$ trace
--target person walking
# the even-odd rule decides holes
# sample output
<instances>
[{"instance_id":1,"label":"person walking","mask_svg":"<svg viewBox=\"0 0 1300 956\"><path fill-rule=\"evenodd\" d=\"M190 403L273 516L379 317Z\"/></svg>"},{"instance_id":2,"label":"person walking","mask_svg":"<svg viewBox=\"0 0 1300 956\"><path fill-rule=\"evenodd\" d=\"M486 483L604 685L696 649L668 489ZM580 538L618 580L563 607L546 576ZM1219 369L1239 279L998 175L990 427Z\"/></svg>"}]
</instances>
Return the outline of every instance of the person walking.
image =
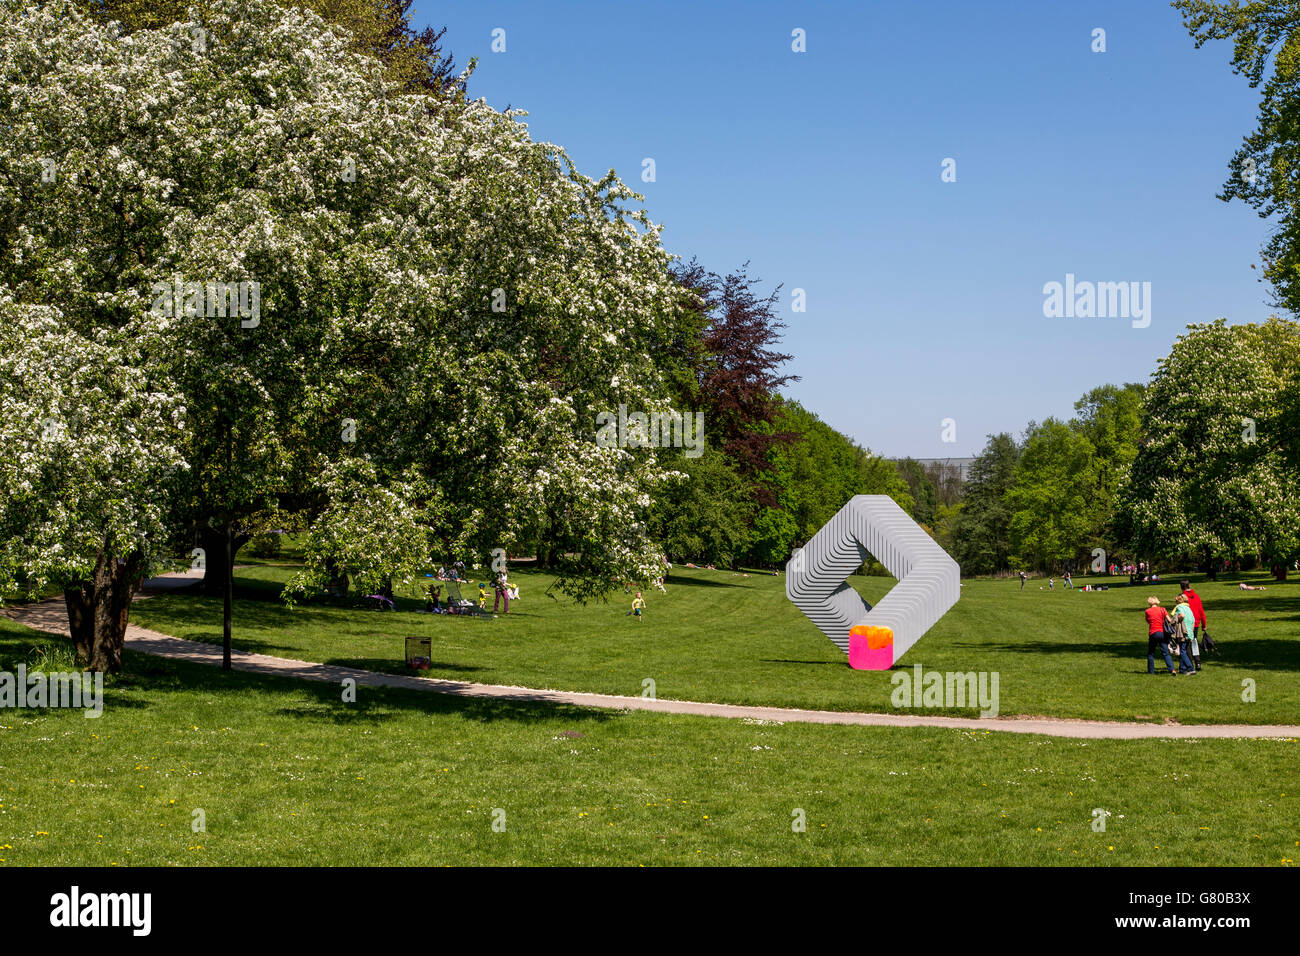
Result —
<instances>
[{"instance_id":1,"label":"person walking","mask_svg":"<svg viewBox=\"0 0 1300 956\"><path fill-rule=\"evenodd\" d=\"M506 576L505 572L501 572L497 576L494 583L494 614L500 609L501 602L504 598L504 613L509 615L510 594L507 585Z\"/></svg>"},{"instance_id":2,"label":"person walking","mask_svg":"<svg viewBox=\"0 0 1300 956\"><path fill-rule=\"evenodd\" d=\"M1197 638L1199 647L1205 650L1207 654L1214 649L1214 643L1208 634L1206 618L1201 597L1191 586L1189 580L1184 579L1179 582L1182 595L1186 596L1192 611L1196 625L1193 636Z\"/></svg>"},{"instance_id":3,"label":"person walking","mask_svg":"<svg viewBox=\"0 0 1300 956\"><path fill-rule=\"evenodd\" d=\"M1173 658L1179 660L1178 671L1180 675L1195 675L1196 671L1189 654L1190 640L1190 634L1185 627L1184 618L1175 610L1169 612L1164 623L1165 635L1169 643L1169 651Z\"/></svg>"},{"instance_id":4,"label":"person walking","mask_svg":"<svg viewBox=\"0 0 1300 956\"><path fill-rule=\"evenodd\" d=\"M1194 672L1199 672L1201 668L1199 648L1199 643L1196 636L1195 617L1188 598L1185 594L1179 594L1174 611L1182 620L1186 639L1186 646L1190 652L1191 660Z\"/></svg>"},{"instance_id":5,"label":"person walking","mask_svg":"<svg viewBox=\"0 0 1300 956\"><path fill-rule=\"evenodd\" d=\"M1148 606L1144 612L1148 627L1148 674L1155 675L1155 653L1158 648L1163 655L1170 676L1177 676L1177 672L1169 651L1168 640L1164 630L1164 622L1169 613L1160 604L1160 598L1151 595L1147 600Z\"/></svg>"},{"instance_id":6,"label":"person walking","mask_svg":"<svg viewBox=\"0 0 1300 956\"><path fill-rule=\"evenodd\" d=\"M1073 585L1071 573L1067 570L1064 574L1063 579L1063 586L1067 589L1073 589Z\"/></svg>"},{"instance_id":7,"label":"person walking","mask_svg":"<svg viewBox=\"0 0 1300 956\"><path fill-rule=\"evenodd\" d=\"M1027 582L1027 573L1023 570L1019 572L1020 583L1022 592L1024 590Z\"/></svg>"}]
</instances>

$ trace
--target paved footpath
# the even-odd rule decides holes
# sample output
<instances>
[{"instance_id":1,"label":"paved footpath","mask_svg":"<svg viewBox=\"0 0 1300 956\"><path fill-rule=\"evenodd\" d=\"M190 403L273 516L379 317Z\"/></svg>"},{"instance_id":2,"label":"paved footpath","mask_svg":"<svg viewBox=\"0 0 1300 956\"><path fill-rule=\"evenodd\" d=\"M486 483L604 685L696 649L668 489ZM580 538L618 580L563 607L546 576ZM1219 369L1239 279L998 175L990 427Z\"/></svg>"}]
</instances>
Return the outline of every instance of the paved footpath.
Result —
<instances>
[{"instance_id":1,"label":"paved footpath","mask_svg":"<svg viewBox=\"0 0 1300 956\"><path fill-rule=\"evenodd\" d=\"M232 664L235 670L337 684L351 677L358 686L389 687L464 697L487 698L617 710L638 710L677 714L783 722L898 727L925 727L1032 734L1084 739L1209 738L1300 738L1300 725L1192 725L1118 722L1032 717L964 718L937 716L809 710L657 699L473 683L378 672L239 651L232 651ZM216 645L192 642L129 624L125 646L135 652L220 667L223 649ZM50 633L68 634L66 607L61 597L33 605L6 609L4 613L17 622ZM151 579L136 600L194 582L198 573L188 572Z\"/></svg>"}]
</instances>

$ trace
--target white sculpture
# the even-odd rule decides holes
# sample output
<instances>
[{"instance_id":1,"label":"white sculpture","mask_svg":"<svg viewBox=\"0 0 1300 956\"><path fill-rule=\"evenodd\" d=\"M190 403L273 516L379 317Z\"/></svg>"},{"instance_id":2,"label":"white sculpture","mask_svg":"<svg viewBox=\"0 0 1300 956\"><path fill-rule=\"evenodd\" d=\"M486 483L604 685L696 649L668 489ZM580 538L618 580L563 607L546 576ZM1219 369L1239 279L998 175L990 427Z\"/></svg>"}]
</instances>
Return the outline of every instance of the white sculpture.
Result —
<instances>
[{"instance_id":1,"label":"white sculpture","mask_svg":"<svg viewBox=\"0 0 1300 956\"><path fill-rule=\"evenodd\" d=\"M960 598L960 568L954 560L887 495L862 495L853 497L803 548L796 551L786 566L786 596L839 648L850 654L850 663L858 669L887 669L907 652ZM878 559L898 582L873 608L845 580L870 556Z\"/></svg>"}]
</instances>

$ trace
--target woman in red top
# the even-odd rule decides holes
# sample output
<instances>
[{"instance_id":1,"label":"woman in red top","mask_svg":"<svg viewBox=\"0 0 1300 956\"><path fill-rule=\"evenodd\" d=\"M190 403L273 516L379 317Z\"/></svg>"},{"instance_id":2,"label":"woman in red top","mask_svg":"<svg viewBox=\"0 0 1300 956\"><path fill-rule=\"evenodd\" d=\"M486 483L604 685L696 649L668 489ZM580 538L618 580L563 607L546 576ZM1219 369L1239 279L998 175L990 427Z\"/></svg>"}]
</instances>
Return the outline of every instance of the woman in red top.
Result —
<instances>
[{"instance_id":1,"label":"woman in red top","mask_svg":"<svg viewBox=\"0 0 1300 956\"><path fill-rule=\"evenodd\" d=\"M1148 606L1144 613L1148 626L1148 674L1155 674L1155 654L1157 646L1162 653L1170 675L1176 676L1177 672L1170 654L1164 632L1164 622L1168 613L1160 604L1159 598L1151 595L1148 599Z\"/></svg>"}]
</instances>

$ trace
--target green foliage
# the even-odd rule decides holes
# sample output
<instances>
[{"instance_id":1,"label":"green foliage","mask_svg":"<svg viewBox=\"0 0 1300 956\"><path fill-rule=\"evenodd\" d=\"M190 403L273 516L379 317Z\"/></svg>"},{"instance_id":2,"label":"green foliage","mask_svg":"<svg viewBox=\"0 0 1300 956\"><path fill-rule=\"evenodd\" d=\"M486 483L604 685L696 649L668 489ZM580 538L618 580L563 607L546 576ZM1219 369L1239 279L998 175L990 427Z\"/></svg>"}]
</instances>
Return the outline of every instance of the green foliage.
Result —
<instances>
[{"instance_id":1,"label":"green foliage","mask_svg":"<svg viewBox=\"0 0 1300 956\"><path fill-rule=\"evenodd\" d=\"M247 547L247 553L253 557L271 559L279 557L282 553L282 536L277 533L269 533L255 535L250 538Z\"/></svg>"},{"instance_id":2,"label":"green foliage","mask_svg":"<svg viewBox=\"0 0 1300 956\"><path fill-rule=\"evenodd\" d=\"M1074 404L1078 416L1067 423L1052 419L1028 427L1023 443L1018 445L1007 435L994 436L972 467L962 501L954 506L936 509L934 536L948 541L965 574L996 573L1019 567L1052 572L1100 546L1109 552L1121 550L1121 537L1115 526L1117 493L1138 450L1143 385L1127 384L1123 386L1106 385L1090 390Z\"/></svg>"},{"instance_id":3,"label":"green foliage","mask_svg":"<svg viewBox=\"0 0 1300 956\"><path fill-rule=\"evenodd\" d=\"M1060 421L1049 418L1029 431L1017 461L1011 487L1006 490L1005 503L1010 512L1009 527L1013 563L1047 569L1073 558L1092 525L1088 496L1095 483L1095 448L1088 439Z\"/></svg>"},{"instance_id":4,"label":"green foliage","mask_svg":"<svg viewBox=\"0 0 1300 956\"><path fill-rule=\"evenodd\" d=\"M755 542L750 558L758 564L784 563L793 549L808 541L855 494L888 494L910 512L915 507L907 485L892 463L860 447L793 401L782 402L774 427L795 436L792 441L770 452L772 467L769 482L775 497L775 505L761 507L755 521Z\"/></svg>"},{"instance_id":5,"label":"green foliage","mask_svg":"<svg viewBox=\"0 0 1300 956\"><path fill-rule=\"evenodd\" d=\"M663 465L682 473L683 479L666 483L657 497L657 507L651 520L651 533L669 556L675 559L730 566L749 546L754 513L757 509L751 483L740 475L734 464L716 447L710 446L697 458L686 457L681 451L660 455Z\"/></svg>"},{"instance_id":6,"label":"green foliage","mask_svg":"<svg viewBox=\"0 0 1300 956\"><path fill-rule=\"evenodd\" d=\"M1085 539L1076 543L1090 549L1100 547L1110 553L1119 549L1120 541L1114 532L1113 523L1118 504L1117 493L1138 451L1141 434L1141 408L1146 386L1130 383L1119 387L1108 384L1091 390L1073 405L1079 417L1071 421L1071 427L1089 441L1093 447L1092 472L1094 480L1085 495L1084 506L1088 512L1090 526Z\"/></svg>"},{"instance_id":7,"label":"green foliage","mask_svg":"<svg viewBox=\"0 0 1300 956\"><path fill-rule=\"evenodd\" d=\"M1172 5L1180 11L1198 49L1210 40L1229 39L1233 44L1232 71L1245 77L1252 88L1262 88L1256 128L1245 137L1229 164L1229 173L1219 197L1225 201L1240 199L1259 211L1261 218L1276 217L1277 228L1263 249L1264 275L1276 294L1277 303L1294 313L1300 312L1300 174L1300 138L1296 130L1296 118L1300 113L1300 2L1293 0L1233 0L1229 4L1207 0L1178 0Z\"/></svg>"},{"instance_id":8,"label":"green foliage","mask_svg":"<svg viewBox=\"0 0 1300 956\"><path fill-rule=\"evenodd\" d=\"M923 464L909 457L896 463L900 474L906 482L914 502L912 517L920 523L929 526L935 522L940 502L939 493L932 478Z\"/></svg>"},{"instance_id":9,"label":"green foliage","mask_svg":"<svg viewBox=\"0 0 1300 956\"><path fill-rule=\"evenodd\" d=\"M961 510L955 517L954 534L955 557L966 575L993 573L1008 568L1012 548L1011 531L1012 512L1006 497L1013 485L1021 449L1008 433L989 436L987 444L971 465L963 495Z\"/></svg>"},{"instance_id":10,"label":"green foliage","mask_svg":"<svg viewBox=\"0 0 1300 956\"><path fill-rule=\"evenodd\" d=\"M1275 320L1262 325L1229 326L1222 318L1213 324L1189 326L1160 364L1147 392L1143 408L1144 441L1121 493L1124 525L1136 546L1151 555L1193 555L1202 560L1260 553L1285 563L1300 553L1300 478L1288 440L1292 408L1289 404L1300 369L1300 324Z\"/></svg>"}]
</instances>

